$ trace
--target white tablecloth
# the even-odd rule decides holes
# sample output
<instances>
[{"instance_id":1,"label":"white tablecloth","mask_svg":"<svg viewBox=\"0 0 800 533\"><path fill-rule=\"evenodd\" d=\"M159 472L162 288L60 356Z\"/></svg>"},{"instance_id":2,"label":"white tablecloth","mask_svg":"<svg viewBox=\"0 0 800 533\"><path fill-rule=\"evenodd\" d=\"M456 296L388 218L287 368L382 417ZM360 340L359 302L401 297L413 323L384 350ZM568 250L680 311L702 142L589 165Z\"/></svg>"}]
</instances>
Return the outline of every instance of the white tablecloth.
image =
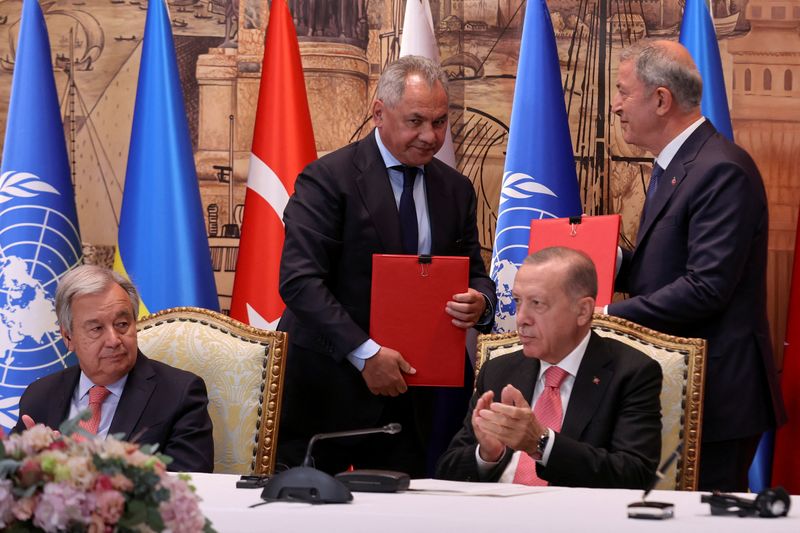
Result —
<instances>
[{"instance_id":1,"label":"white tablecloth","mask_svg":"<svg viewBox=\"0 0 800 533\"><path fill-rule=\"evenodd\" d=\"M793 507L788 517L776 519L725 517L710 516L709 505L700 503L700 493L654 491L648 500L675 503L675 518L663 521L649 520L635 520L627 518L627 505L640 499L642 491L583 489L550 487L539 489L537 493L515 496L478 496L430 494L412 491L394 494L354 493L354 500L348 504L313 505L300 503L274 502L250 509L249 505L260 501L261 489L235 489L238 476L215 474L192 474L193 483L202 498L202 510L220 533L277 532L320 532L419 533L431 531L454 532L532 532L543 533L566 532L616 533L625 532L701 532L705 533L800 532L800 497L792 497Z\"/></svg>"}]
</instances>

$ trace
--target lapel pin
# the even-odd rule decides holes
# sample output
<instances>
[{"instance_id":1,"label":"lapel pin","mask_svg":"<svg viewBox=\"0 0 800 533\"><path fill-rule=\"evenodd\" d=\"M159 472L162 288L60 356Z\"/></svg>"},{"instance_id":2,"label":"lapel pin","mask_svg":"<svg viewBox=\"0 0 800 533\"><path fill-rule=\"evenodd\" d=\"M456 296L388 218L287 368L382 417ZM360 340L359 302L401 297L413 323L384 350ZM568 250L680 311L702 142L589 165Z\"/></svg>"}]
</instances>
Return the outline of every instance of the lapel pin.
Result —
<instances>
[{"instance_id":1,"label":"lapel pin","mask_svg":"<svg viewBox=\"0 0 800 533\"><path fill-rule=\"evenodd\" d=\"M600 380L599 377L595 376L594 376L592 381L594 385L598 385L600 384Z\"/></svg>"},{"instance_id":2,"label":"lapel pin","mask_svg":"<svg viewBox=\"0 0 800 533\"><path fill-rule=\"evenodd\" d=\"M677 182L677 180L674 176L671 181L672 186L675 186Z\"/></svg>"}]
</instances>

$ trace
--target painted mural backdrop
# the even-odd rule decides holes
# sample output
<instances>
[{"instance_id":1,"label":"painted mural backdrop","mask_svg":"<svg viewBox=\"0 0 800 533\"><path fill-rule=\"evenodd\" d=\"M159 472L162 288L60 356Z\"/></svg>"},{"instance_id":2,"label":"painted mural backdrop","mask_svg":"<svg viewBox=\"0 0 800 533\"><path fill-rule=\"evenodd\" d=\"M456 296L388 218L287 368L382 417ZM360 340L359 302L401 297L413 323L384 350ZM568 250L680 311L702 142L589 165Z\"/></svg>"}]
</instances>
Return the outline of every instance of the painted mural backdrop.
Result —
<instances>
[{"instance_id":1,"label":"painted mural backdrop","mask_svg":"<svg viewBox=\"0 0 800 533\"><path fill-rule=\"evenodd\" d=\"M169 0L169 7L221 307L229 308L243 208L245 185L269 5L263 0ZM42 0L49 31L56 82L60 94L83 240L99 247L99 261L116 240L147 0ZM765 178L771 211L769 306L776 348L782 348L800 185L791 158L800 145L800 0L718 0L712 1L736 139L755 157ZM683 8L681 0L549 0L556 37L582 200L586 214L622 213L624 242L633 242L652 156L623 143L615 117L609 113L619 50L639 40L676 39ZM459 169L472 179L478 196L481 243L487 253L491 250L525 6L524 0L430 0L442 61L451 76L451 122ZM405 0L288 0L300 43L318 152L325 153L370 132L369 106L377 79L384 65L398 55ZM4 130L21 4L20 0L0 0L0 129Z\"/></svg>"}]
</instances>

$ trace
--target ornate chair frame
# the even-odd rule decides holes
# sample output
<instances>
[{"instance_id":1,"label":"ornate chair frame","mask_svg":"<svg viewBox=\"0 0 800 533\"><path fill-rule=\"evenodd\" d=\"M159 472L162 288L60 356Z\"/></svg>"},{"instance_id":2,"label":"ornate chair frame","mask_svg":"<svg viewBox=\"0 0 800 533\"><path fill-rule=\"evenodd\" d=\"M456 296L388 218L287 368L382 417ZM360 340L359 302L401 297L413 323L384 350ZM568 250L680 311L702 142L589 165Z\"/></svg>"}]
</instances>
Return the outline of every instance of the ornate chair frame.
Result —
<instances>
[{"instance_id":1,"label":"ornate chair frame","mask_svg":"<svg viewBox=\"0 0 800 533\"><path fill-rule=\"evenodd\" d=\"M233 337L263 346L264 352L261 382L256 423L254 428L253 457L250 467L250 472L235 472L242 474L253 473L259 475L271 474L275 468L280 409L283 387L287 336L285 332L267 331L249 326L217 312L194 307L175 307L147 316L138 321L137 328L140 333L167 323L177 322L195 322L214 329ZM215 427L215 444L217 440L217 431L230 431L231 428ZM213 381L210 376L200 376L205 379L209 388L209 382ZM158 360L158 354L148 354L148 356ZM219 462L215 456L215 472ZM235 430L244 431L241 426Z\"/></svg>"}]
</instances>

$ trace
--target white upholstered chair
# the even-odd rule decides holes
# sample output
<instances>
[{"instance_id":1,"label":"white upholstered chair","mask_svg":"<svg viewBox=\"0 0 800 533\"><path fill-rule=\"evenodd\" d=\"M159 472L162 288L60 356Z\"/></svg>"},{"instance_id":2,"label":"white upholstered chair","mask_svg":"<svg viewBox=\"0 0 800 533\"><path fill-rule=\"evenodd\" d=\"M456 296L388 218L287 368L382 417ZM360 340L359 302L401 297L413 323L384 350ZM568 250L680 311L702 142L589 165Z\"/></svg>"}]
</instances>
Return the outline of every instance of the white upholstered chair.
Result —
<instances>
[{"instance_id":1,"label":"white upholstered chair","mask_svg":"<svg viewBox=\"0 0 800 533\"><path fill-rule=\"evenodd\" d=\"M662 462L676 449L679 442L683 445L681 457L667 472L664 478L655 487L664 490L697 490L705 367L706 342L701 339L677 337L661 333L620 318L595 313L592 328L599 335L616 339L632 347L658 361L662 368L663 382L661 394L662 430ZM485 361L517 351L522 349L516 332L479 336L476 363L476 376Z\"/></svg>"},{"instance_id":2,"label":"white upholstered chair","mask_svg":"<svg viewBox=\"0 0 800 533\"><path fill-rule=\"evenodd\" d=\"M144 354L151 358L194 373L205 380L209 398L209 413L213 423L215 453L213 472L239 474L268 474L274 471L286 348L286 333L266 331L248 326L219 313L192 307L180 307L162 311L144 318L137 323L139 347Z\"/></svg>"}]
</instances>

